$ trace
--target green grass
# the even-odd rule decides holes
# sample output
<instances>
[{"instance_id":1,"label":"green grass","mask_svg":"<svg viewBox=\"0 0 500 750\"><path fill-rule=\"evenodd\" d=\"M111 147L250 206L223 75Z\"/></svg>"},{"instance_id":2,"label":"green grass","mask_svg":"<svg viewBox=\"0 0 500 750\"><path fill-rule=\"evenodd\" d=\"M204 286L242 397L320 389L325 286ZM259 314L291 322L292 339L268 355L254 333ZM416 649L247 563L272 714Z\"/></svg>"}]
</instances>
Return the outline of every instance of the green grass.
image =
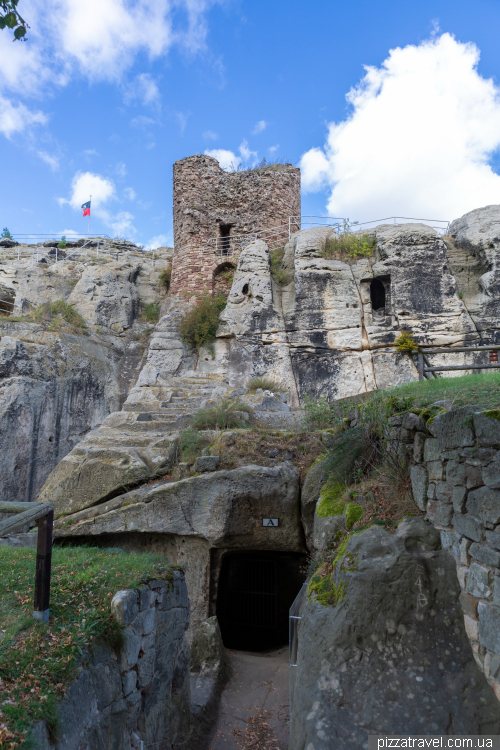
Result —
<instances>
[{"instance_id":1,"label":"green grass","mask_svg":"<svg viewBox=\"0 0 500 750\"><path fill-rule=\"evenodd\" d=\"M188 429L180 431L179 436L179 447L180 459L182 462L196 457L200 455L203 448L209 444L209 440L204 436L199 434L197 430L189 427Z\"/></svg>"},{"instance_id":2,"label":"green grass","mask_svg":"<svg viewBox=\"0 0 500 750\"><path fill-rule=\"evenodd\" d=\"M329 238L325 241L320 253L320 256L326 259L334 259L344 261L355 261L363 257L370 257L374 255L376 246L376 239L367 234L361 235L346 232L338 236Z\"/></svg>"},{"instance_id":3,"label":"green grass","mask_svg":"<svg viewBox=\"0 0 500 750\"><path fill-rule=\"evenodd\" d=\"M421 408L440 400L450 400L454 409L469 404L486 409L500 406L500 373L493 372L482 374L474 374L457 377L446 377L423 381L419 381L399 386L387 390L382 393L389 398L393 396L399 399L406 398L413 399L412 405Z\"/></svg>"},{"instance_id":4,"label":"green grass","mask_svg":"<svg viewBox=\"0 0 500 750\"><path fill-rule=\"evenodd\" d=\"M32 619L36 550L28 547L19 549L1 546L0 551L0 579L3 583L0 604L0 750L8 750L27 735L30 726L44 718L53 737L57 731L57 704L64 696L66 686L75 677L79 662L93 642L104 640L116 649L123 641L122 629L111 617L110 600L119 589L135 588L143 581L158 577L169 578L173 570L164 559L148 553L125 554L89 547L57 547L53 549L50 612L50 621L44 625Z\"/></svg>"},{"instance_id":5,"label":"green grass","mask_svg":"<svg viewBox=\"0 0 500 750\"><path fill-rule=\"evenodd\" d=\"M77 335L88 334L87 325L83 317L69 304L63 300L56 300L52 302L45 302L39 305L36 309L32 310L25 315L9 318L13 322L23 322L25 321L38 323L44 325L49 331L62 331L72 333Z\"/></svg>"},{"instance_id":6,"label":"green grass","mask_svg":"<svg viewBox=\"0 0 500 750\"><path fill-rule=\"evenodd\" d=\"M141 317L145 322L156 324L159 319L159 303L151 302L153 303L146 303L142 312Z\"/></svg>"},{"instance_id":7,"label":"green grass","mask_svg":"<svg viewBox=\"0 0 500 750\"><path fill-rule=\"evenodd\" d=\"M269 258L270 256L270 264L271 276L276 283L281 286L285 285L288 281L286 272L282 267L283 260L285 249L284 248L276 248L270 251Z\"/></svg>"},{"instance_id":8,"label":"green grass","mask_svg":"<svg viewBox=\"0 0 500 750\"><path fill-rule=\"evenodd\" d=\"M170 288L172 268L170 267L163 270L159 275L159 283L168 294Z\"/></svg>"},{"instance_id":9,"label":"green grass","mask_svg":"<svg viewBox=\"0 0 500 750\"><path fill-rule=\"evenodd\" d=\"M251 409L246 404L236 401L223 400L205 408L198 409L193 415L191 419L191 427L196 430L217 429L224 429L243 428L248 426L248 422L242 418L238 412L243 412L250 413Z\"/></svg>"}]
</instances>

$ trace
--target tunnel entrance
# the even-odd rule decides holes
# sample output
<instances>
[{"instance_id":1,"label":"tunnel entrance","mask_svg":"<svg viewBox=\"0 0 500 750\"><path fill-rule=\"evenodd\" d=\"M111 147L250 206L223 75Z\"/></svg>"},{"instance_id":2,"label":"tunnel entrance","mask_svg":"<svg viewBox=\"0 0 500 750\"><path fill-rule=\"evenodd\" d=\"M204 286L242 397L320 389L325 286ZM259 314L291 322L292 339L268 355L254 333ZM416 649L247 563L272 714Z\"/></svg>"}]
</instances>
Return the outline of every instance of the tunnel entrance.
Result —
<instances>
[{"instance_id":1,"label":"tunnel entrance","mask_svg":"<svg viewBox=\"0 0 500 750\"><path fill-rule=\"evenodd\" d=\"M224 644L227 648L251 651L261 651L276 648L288 643L288 619L289 609L302 585L305 578L303 570L305 559L304 555L293 553L263 552L246 552L244 553L227 553L223 559L219 580L217 599L217 615Z\"/></svg>"}]
</instances>

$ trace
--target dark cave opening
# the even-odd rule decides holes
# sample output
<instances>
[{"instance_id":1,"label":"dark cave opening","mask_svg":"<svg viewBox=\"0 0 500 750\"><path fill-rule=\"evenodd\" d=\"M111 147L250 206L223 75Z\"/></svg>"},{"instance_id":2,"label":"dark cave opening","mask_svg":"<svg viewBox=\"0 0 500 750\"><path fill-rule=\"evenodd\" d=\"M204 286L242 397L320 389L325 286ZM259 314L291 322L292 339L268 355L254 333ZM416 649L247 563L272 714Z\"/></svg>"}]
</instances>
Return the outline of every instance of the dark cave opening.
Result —
<instances>
[{"instance_id":1,"label":"dark cave opening","mask_svg":"<svg viewBox=\"0 0 500 750\"><path fill-rule=\"evenodd\" d=\"M304 568L305 556L295 553L265 552L246 552L242 553L227 553L223 559L219 580L217 598L217 615L224 644L228 648L250 651L263 651L278 648L288 642L289 622L289 609L301 587L305 578Z\"/></svg>"},{"instance_id":2,"label":"dark cave opening","mask_svg":"<svg viewBox=\"0 0 500 750\"><path fill-rule=\"evenodd\" d=\"M371 300L372 310L379 310L385 308L386 300L386 296L384 284L379 279L375 278L370 282L370 294Z\"/></svg>"}]
</instances>

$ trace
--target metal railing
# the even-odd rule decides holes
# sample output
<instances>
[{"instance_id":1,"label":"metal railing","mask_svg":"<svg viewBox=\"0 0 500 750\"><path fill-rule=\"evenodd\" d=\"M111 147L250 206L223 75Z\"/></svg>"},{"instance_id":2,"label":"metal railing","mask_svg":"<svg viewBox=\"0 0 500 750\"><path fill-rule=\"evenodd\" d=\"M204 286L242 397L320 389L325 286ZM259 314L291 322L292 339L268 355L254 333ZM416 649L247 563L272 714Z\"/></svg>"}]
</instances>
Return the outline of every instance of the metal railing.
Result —
<instances>
[{"instance_id":1,"label":"metal railing","mask_svg":"<svg viewBox=\"0 0 500 750\"><path fill-rule=\"evenodd\" d=\"M449 228L450 222L446 220L426 219L411 217L404 217L392 216L366 222L350 222L347 220L349 228L349 231L357 231L365 227L369 228L369 225L378 225L389 222L395 225L406 223L424 223L437 231L442 235L446 235Z\"/></svg>"},{"instance_id":2,"label":"metal railing","mask_svg":"<svg viewBox=\"0 0 500 750\"><path fill-rule=\"evenodd\" d=\"M500 346L488 345L482 345L473 347L427 348L418 350L416 354L417 368L420 380L437 378L437 372L448 371L498 369L500 365L498 361L498 353L500 350ZM432 365L428 358L428 354L443 354L458 353L461 352L465 353L472 352L490 352L489 363L479 364L449 365Z\"/></svg>"}]
</instances>

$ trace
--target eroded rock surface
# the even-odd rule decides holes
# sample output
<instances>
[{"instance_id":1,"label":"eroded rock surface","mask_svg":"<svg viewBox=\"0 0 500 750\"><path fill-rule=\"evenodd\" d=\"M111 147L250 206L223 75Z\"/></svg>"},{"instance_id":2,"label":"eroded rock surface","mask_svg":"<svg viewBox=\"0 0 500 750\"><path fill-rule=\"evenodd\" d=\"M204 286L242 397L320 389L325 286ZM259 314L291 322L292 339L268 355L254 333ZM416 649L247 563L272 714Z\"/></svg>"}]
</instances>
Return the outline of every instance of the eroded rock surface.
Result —
<instances>
[{"instance_id":1,"label":"eroded rock surface","mask_svg":"<svg viewBox=\"0 0 500 750\"><path fill-rule=\"evenodd\" d=\"M464 627L463 615L458 600L460 590L452 557L440 549L439 535L430 524L420 519L405 519L394 536L376 526L350 539L345 554L335 569L335 585L344 582L345 593L335 606L323 606L314 600L304 603L300 611L297 663L291 697L290 750L317 750L335 748L364 748L369 734L497 734L500 730L500 705L474 659Z\"/></svg>"}]
</instances>

